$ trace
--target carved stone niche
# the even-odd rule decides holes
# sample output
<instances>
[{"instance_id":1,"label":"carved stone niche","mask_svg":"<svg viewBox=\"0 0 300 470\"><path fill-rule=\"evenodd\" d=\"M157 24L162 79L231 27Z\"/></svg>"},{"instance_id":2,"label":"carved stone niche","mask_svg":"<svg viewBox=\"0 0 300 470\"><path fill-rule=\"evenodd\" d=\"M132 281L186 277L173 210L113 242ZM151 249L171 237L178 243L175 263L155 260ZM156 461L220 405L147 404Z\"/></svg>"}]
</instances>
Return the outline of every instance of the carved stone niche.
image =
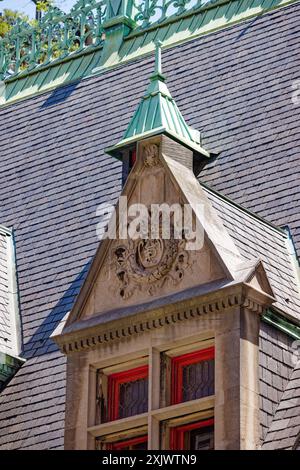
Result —
<instances>
[{"instance_id":1,"label":"carved stone niche","mask_svg":"<svg viewBox=\"0 0 300 470\"><path fill-rule=\"evenodd\" d=\"M143 152L143 156L144 164L146 167L150 167L157 166L161 165L159 158L159 145L155 143L150 143L144 147Z\"/></svg>"}]
</instances>

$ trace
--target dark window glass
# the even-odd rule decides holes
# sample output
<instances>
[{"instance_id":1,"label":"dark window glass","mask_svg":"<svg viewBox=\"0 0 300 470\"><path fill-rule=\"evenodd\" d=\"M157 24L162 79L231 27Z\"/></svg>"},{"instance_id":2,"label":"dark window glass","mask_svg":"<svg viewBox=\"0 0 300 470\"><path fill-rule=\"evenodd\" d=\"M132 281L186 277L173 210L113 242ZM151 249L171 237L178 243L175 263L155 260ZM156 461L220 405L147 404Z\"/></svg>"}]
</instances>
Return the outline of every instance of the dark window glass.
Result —
<instances>
[{"instance_id":1,"label":"dark window glass","mask_svg":"<svg viewBox=\"0 0 300 470\"><path fill-rule=\"evenodd\" d=\"M170 429L170 440L169 444L171 450L212 450L214 447L214 420L215 419L211 418L205 421L188 423L181 426L175 427Z\"/></svg>"},{"instance_id":2,"label":"dark window glass","mask_svg":"<svg viewBox=\"0 0 300 470\"><path fill-rule=\"evenodd\" d=\"M132 447L127 449L129 450L146 450L147 448L147 442L141 442L143 443L136 444L131 446Z\"/></svg>"},{"instance_id":3,"label":"dark window glass","mask_svg":"<svg viewBox=\"0 0 300 470\"><path fill-rule=\"evenodd\" d=\"M209 427L192 430L189 434L190 434L189 439L189 450L213 450L214 448L214 430L213 426Z\"/></svg>"},{"instance_id":4,"label":"dark window glass","mask_svg":"<svg viewBox=\"0 0 300 470\"><path fill-rule=\"evenodd\" d=\"M186 401L193 400L214 394L214 359L211 360L198 362L184 366L182 371L183 379L182 401Z\"/></svg>"},{"instance_id":5,"label":"dark window glass","mask_svg":"<svg viewBox=\"0 0 300 470\"><path fill-rule=\"evenodd\" d=\"M146 412L148 408L148 378L143 378L135 381L121 383L119 387L119 407L118 418L123 418Z\"/></svg>"}]
</instances>

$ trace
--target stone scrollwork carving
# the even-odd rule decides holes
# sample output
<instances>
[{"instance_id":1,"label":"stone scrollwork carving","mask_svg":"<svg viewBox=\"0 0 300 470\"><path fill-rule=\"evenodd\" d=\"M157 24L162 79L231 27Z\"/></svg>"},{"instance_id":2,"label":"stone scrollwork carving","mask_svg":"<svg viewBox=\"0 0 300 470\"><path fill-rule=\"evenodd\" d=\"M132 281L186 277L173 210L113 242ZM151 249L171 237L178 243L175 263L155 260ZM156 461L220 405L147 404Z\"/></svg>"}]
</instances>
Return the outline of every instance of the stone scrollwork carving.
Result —
<instances>
[{"instance_id":1,"label":"stone scrollwork carving","mask_svg":"<svg viewBox=\"0 0 300 470\"><path fill-rule=\"evenodd\" d=\"M111 266L118 281L118 292L121 298L126 299L130 298L136 291L142 290L153 296L166 282L176 286L182 280L185 271L189 266L189 257L188 253L185 249L185 240L176 240L172 238L168 240L158 239L147 239L129 240L122 244L120 243L112 247L112 259Z\"/></svg>"}]
</instances>

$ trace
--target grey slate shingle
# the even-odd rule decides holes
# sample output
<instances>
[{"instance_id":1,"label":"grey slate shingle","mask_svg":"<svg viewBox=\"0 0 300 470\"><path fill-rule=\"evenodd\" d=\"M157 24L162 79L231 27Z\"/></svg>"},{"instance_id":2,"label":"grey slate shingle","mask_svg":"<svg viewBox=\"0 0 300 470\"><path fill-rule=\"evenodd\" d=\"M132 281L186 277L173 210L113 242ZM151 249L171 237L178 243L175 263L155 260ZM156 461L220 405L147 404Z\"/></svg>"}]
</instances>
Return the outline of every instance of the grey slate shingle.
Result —
<instances>
[{"instance_id":1,"label":"grey slate shingle","mask_svg":"<svg viewBox=\"0 0 300 470\"><path fill-rule=\"evenodd\" d=\"M273 418L274 414L282 397L284 391L288 384L293 370L292 357L293 351L292 347L293 339L282 332L276 330L270 325L262 322L260 333L260 350L259 357L260 369L259 373L260 385L260 394L263 399L260 406L261 426L261 436L263 442ZM285 353L287 353L281 358L275 359L276 365L274 372L268 369L268 359L273 355L273 346L282 348L286 347ZM282 424L289 422L289 418L282 417ZM280 425L277 430L282 429L282 425ZM282 346L284 342L287 346Z\"/></svg>"},{"instance_id":2,"label":"grey slate shingle","mask_svg":"<svg viewBox=\"0 0 300 470\"><path fill-rule=\"evenodd\" d=\"M104 148L120 139L144 91L153 66L153 59L145 58L101 75L1 109L0 114L1 144L0 153L0 221L16 229L16 235L24 340L24 355L29 359L0 396L0 448L59 448L63 447L64 403L64 380L54 380L64 374L65 360L58 351L47 352L48 347L53 347L48 337L72 305L98 243L95 230L97 205L105 201L116 201L121 185L121 165L103 152ZM248 22L195 40L163 52L163 62L170 90L188 123L202 131L205 145L214 151L222 150L220 156L203 171L202 179L221 192L277 225L289 224L299 251L300 245L299 209L300 201L298 189L299 184L300 134L299 127L300 107L291 104L291 80L298 77L300 58L298 51L300 35L299 25L300 15L299 3ZM296 416L291 409L277 412L291 420ZM37 427L31 417L35 412L41 421ZM266 406L273 410L274 402L264 397ZM39 373L49 375L49 381L42 382ZM51 411L51 424L46 422Z\"/></svg>"},{"instance_id":3,"label":"grey slate shingle","mask_svg":"<svg viewBox=\"0 0 300 470\"><path fill-rule=\"evenodd\" d=\"M295 274L294 267L288 248L286 234L263 222L251 214L232 204L210 190L206 189L207 195L212 205L218 213L231 237L232 237L242 256L248 260L260 258L263 261L266 272L277 301L274 306L290 314L291 317L300 320L300 299L299 288ZM267 367L269 371L276 372L277 368L278 356L283 355L283 351L276 345L273 345L267 361ZM288 303L285 299L289 299Z\"/></svg>"},{"instance_id":4,"label":"grey slate shingle","mask_svg":"<svg viewBox=\"0 0 300 470\"><path fill-rule=\"evenodd\" d=\"M272 422L266 434L265 442L263 445L263 449L291 449L295 448L297 437L300 436L300 409L299 382L296 386L295 381L298 381L297 376L300 371L300 362L298 362L293 370L288 384L282 396L276 411ZM283 419L281 412L286 410L285 416Z\"/></svg>"}]
</instances>

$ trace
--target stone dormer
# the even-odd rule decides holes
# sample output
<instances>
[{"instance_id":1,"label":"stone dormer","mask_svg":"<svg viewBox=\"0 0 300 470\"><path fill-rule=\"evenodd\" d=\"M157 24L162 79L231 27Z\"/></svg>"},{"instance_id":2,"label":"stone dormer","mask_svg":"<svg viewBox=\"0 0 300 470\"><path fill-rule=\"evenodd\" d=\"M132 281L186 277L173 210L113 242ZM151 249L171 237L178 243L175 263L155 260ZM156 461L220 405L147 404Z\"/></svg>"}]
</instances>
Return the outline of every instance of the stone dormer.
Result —
<instances>
[{"instance_id":1,"label":"stone dormer","mask_svg":"<svg viewBox=\"0 0 300 470\"><path fill-rule=\"evenodd\" d=\"M129 146L134 146L136 155L118 203L89 271L82 289L70 314L52 336L68 359L65 447L69 449L113 449L145 447L149 449L255 449L259 444L259 377L258 373L259 331L262 315L276 300L264 261L258 258L249 259L242 254L192 171L194 152L207 159L208 155L194 138L195 134L185 123L163 80L160 65L160 50L158 45L156 55L156 67L146 94L128 127L123 140L107 150L118 157ZM145 219L135 218L132 209L136 204L149 216L151 225L157 228L156 236L145 234ZM152 219L157 208L169 208L169 236L164 235L164 212ZM167 107L173 117L171 132L161 111ZM178 232L178 225L187 206L189 210L189 226L187 231L186 219ZM137 236L131 236L132 225L141 229ZM176 115L181 124L180 129L174 121Z\"/></svg>"}]
</instances>

